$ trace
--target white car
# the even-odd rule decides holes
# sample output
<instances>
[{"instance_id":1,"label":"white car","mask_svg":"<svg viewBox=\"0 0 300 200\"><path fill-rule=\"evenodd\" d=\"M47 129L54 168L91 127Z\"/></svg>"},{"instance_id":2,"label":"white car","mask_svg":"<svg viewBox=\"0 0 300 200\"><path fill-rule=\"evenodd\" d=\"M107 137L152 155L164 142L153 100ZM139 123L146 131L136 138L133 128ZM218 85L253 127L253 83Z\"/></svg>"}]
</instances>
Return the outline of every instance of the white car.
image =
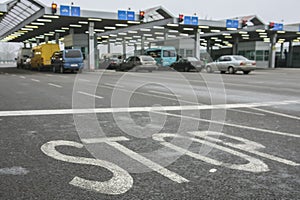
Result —
<instances>
[{"instance_id":1,"label":"white car","mask_svg":"<svg viewBox=\"0 0 300 200\"><path fill-rule=\"evenodd\" d=\"M252 60L248 60L248 59L242 56L238 55L224 55L226 56L222 56L215 61L216 62L207 63L205 68L208 73L211 73L215 71L219 71L223 74L227 72L231 74L233 74L237 72L238 71L243 71L244 74L248 74L252 71L256 69L256 62Z\"/></svg>"}]
</instances>

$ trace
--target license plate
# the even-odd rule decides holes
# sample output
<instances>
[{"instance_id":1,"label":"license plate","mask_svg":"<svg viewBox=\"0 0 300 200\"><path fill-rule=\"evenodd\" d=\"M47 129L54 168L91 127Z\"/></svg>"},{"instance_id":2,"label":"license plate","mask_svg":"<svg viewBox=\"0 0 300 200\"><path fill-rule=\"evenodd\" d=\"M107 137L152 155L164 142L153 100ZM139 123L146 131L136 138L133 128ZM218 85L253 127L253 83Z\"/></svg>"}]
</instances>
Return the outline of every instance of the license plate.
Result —
<instances>
[{"instance_id":1,"label":"license plate","mask_svg":"<svg viewBox=\"0 0 300 200\"><path fill-rule=\"evenodd\" d=\"M77 64L71 64L71 67L77 67L79 65Z\"/></svg>"}]
</instances>

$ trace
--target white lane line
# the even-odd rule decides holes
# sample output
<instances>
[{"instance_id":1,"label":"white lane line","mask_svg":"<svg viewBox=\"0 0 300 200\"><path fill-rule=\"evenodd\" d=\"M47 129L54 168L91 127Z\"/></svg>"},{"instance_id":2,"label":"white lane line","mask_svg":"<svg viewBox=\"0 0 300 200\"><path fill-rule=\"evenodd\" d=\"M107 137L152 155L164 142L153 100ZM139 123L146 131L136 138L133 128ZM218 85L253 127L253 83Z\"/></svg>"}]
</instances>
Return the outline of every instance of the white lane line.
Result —
<instances>
[{"instance_id":1,"label":"white lane line","mask_svg":"<svg viewBox=\"0 0 300 200\"><path fill-rule=\"evenodd\" d=\"M300 120L300 117L290 115L277 112L267 110L258 108L251 108L251 109L267 113L280 116L289 118L293 119Z\"/></svg>"},{"instance_id":2,"label":"white lane line","mask_svg":"<svg viewBox=\"0 0 300 200\"><path fill-rule=\"evenodd\" d=\"M150 90L147 92L158 94L169 96L177 97L181 97L181 95L172 94L170 93L157 91L151 90Z\"/></svg>"},{"instance_id":3,"label":"white lane line","mask_svg":"<svg viewBox=\"0 0 300 200\"><path fill-rule=\"evenodd\" d=\"M112 84L106 83L104 85L118 88L124 88L124 86Z\"/></svg>"},{"instance_id":4,"label":"white lane line","mask_svg":"<svg viewBox=\"0 0 300 200\"><path fill-rule=\"evenodd\" d=\"M48 83L48 85L59 88L62 88L62 86L51 83Z\"/></svg>"},{"instance_id":5,"label":"white lane line","mask_svg":"<svg viewBox=\"0 0 300 200\"><path fill-rule=\"evenodd\" d=\"M79 91L77 92L80 94L81 94L92 97L100 99L103 99L103 97L91 94L85 92Z\"/></svg>"},{"instance_id":6,"label":"white lane line","mask_svg":"<svg viewBox=\"0 0 300 200\"><path fill-rule=\"evenodd\" d=\"M261 113L247 111L235 109L228 109L235 112L237 112L249 114L257 115L261 116L265 116L265 114Z\"/></svg>"},{"instance_id":7,"label":"white lane line","mask_svg":"<svg viewBox=\"0 0 300 200\"><path fill-rule=\"evenodd\" d=\"M113 108L101 108L79 109L63 109L41 110L30 110L8 111L0 111L0 117L15 116L22 116L43 115L52 115L73 114L77 114L100 113L109 113L132 112L141 112L164 111L170 111L193 110L204 110L221 109L244 108L248 108L268 106L283 105L295 104L300 102L293 100L294 101L286 100L288 101L272 102L253 103L243 104L230 104L208 105L198 105L176 106L172 106L150 107L135 107Z\"/></svg>"},{"instance_id":8,"label":"white lane line","mask_svg":"<svg viewBox=\"0 0 300 200\"><path fill-rule=\"evenodd\" d=\"M59 75L56 77L65 78L69 78L67 76Z\"/></svg>"},{"instance_id":9,"label":"white lane line","mask_svg":"<svg viewBox=\"0 0 300 200\"><path fill-rule=\"evenodd\" d=\"M16 77L18 75L13 74L10 76Z\"/></svg>"},{"instance_id":10,"label":"white lane line","mask_svg":"<svg viewBox=\"0 0 300 200\"><path fill-rule=\"evenodd\" d=\"M26 79L26 77L24 76L18 76L21 77L19 78Z\"/></svg>"},{"instance_id":11,"label":"white lane line","mask_svg":"<svg viewBox=\"0 0 300 200\"><path fill-rule=\"evenodd\" d=\"M187 116L185 116L174 114L162 112L153 111L151 112L163 115L171 116L180 118L184 118L198 121L202 121L205 122L218 124L227 126L231 126L232 127L245 129L257 131L261 132L265 132L273 134L286 136L291 137L300 138L300 135L296 135L296 134L282 132L265 129L252 127L241 125L229 123L216 121L204 119Z\"/></svg>"},{"instance_id":12,"label":"white lane line","mask_svg":"<svg viewBox=\"0 0 300 200\"><path fill-rule=\"evenodd\" d=\"M129 139L123 136L118 136L120 137L101 138L97 138L81 139L82 142L86 144L90 144L105 143L115 148L131 158L137 161L156 172L166 177L175 182L180 183L188 182L190 181L177 174L169 170L145 157L118 143L118 142L123 141L129 141Z\"/></svg>"},{"instance_id":13,"label":"white lane line","mask_svg":"<svg viewBox=\"0 0 300 200\"><path fill-rule=\"evenodd\" d=\"M47 74L46 75L46 76L51 77L53 77L53 75Z\"/></svg>"},{"instance_id":14,"label":"white lane line","mask_svg":"<svg viewBox=\"0 0 300 200\"><path fill-rule=\"evenodd\" d=\"M77 79L80 81L87 82L92 82L90 80L84 79Z\"/></svg>"},{"instance_id":15,"label":"white lane line","mask_svg":"<svg viewBox=\"0 0 300 200\"><path fill-rule=\"evenodd\" d=\"M40 80L34 79L30 79L35 82L40 82Z\"/></svg>"},{"instance_id":16,"label":"white lane line","mask_svg":"<svg viewBox=\"0 0 300 200\"><path fill-rule=\"evenodd\" d=\"M9 168L0 168L0 175L25 175L29 173L30 172L26 169L22 167L16 166Z\"/></svg>"}]
</instances>

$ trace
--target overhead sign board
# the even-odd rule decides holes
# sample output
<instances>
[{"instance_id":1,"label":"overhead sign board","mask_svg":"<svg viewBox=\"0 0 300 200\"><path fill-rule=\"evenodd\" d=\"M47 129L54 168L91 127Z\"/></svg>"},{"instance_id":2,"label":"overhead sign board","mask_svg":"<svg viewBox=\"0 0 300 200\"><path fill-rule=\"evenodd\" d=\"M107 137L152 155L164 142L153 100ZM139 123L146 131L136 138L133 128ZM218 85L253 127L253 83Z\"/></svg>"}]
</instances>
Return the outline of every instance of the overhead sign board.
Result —
<instances>
[{"instance_id":1,"label":"overhead sign board","mask_svg":"<svg viewBox=\"0 0 300 200\"><path fill-rule=\"evenodd\" d=\"M198 17L196 16L184 16L184 24L187 25L198 25Z\"/></svg>"},{"instance_id":2,"label":"overhead sign board","mask_svg":"<svg viewBox=\"0 0 300 200\"><path fill-rule=\"evenodd\" d=\"M79 17L80 15L80 7L76 6L60 5L60 15L63 16L74 16Z\"/></svg>"},{"instance_id":3,"label":"overhead sign board","mask_svg":"<svg viewBox=\"0 0 300 200\"><path fill-rule=\"evenodd\" d=\"M70 16L70 6L62 5L60 5L60 15L63 16Z\"/></svg>"},{"instance_id":4,"label":"overhead sign board","mask_svg":"<svg viewBox=\"0 0 300 200\"><path fill-rule=\"evenodd\" d=\"M239 28L239 22L240 21L236 20L227 19L226 22L226 28Z\"/></svg>"},{"instance_id":5,"label":"overhead sign board","mask_svg":"<svg viewBox=\"0 0 300 200\"><path fill-rule=\"evenodd\" d=\"M118 10L118 20L125 20L134 21L135 19L135 13L136 12L132 11Z\"/></svg>"},{"instance_id":6,"label":"overhead sign board","mask_svg":"<svg viewBox=\"0 0 300 200\"><path fill-rule=\"evenodd\" d=\"M71 6L71 16L75 16L80 17L80 7Z\"/></svg>"},{"instance_id":7,"label":"overhead sign board","mask_svg":"<svg viewBox=\"0 0 300 200\"><path fill-rule=\"evenodd\" d=\"M275 27L271 30L282 31L283 31L283 24L277 23L275 23L274 26Z\"/></svg>"}]
</instances>

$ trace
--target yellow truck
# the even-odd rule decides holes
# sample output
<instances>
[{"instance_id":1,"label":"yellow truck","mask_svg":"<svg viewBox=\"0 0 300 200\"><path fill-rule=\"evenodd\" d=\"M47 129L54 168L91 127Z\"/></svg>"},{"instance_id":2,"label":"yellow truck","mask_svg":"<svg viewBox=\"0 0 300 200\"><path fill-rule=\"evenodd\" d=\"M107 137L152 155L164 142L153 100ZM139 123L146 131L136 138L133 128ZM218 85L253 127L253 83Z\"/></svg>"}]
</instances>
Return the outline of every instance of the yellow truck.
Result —
<instances>
[{"instance_id":1,"label":"yellow truck","mask_svg":"<svg viewBox=\"0 0 300 200\"><path fill-rule=\"evenodd\" d=\"M51 64L51 57L55 51L60 51L59 45L58 44L54 44L48 43L46 44L42 44L35 47L33 47L32 52L31 65L31 69L40 71L44 69L52 69Z\"/></svg>"}]
</instances>

